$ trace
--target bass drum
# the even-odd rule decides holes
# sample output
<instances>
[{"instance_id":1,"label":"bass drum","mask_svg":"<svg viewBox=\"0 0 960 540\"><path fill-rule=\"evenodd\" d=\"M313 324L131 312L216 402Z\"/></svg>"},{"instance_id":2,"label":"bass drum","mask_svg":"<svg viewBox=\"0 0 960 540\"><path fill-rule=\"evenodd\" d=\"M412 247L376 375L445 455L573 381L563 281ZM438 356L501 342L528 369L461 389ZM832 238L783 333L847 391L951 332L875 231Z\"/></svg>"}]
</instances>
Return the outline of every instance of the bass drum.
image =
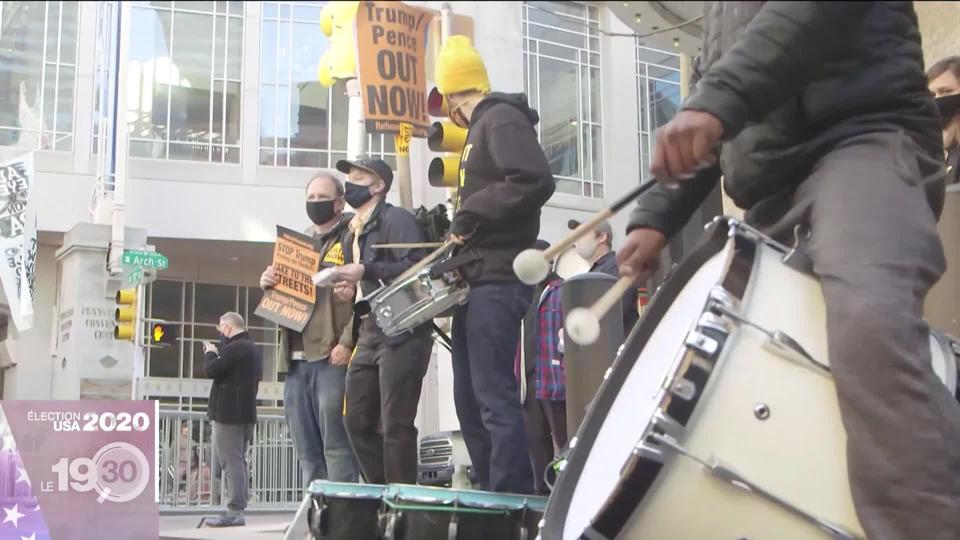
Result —
<instances>
[{"instance_id":1,"label":"bass drum","mask_svg":"<svg viewBox=\"0 0 960 540\"><path fill-rule=\"evenodd\" d=\"M689 255L655 297L618 354L575 437L548 504L541 533L544 540L573 539L687 540L863 538L863 532L852 504L845 455L845 436L827 356L825 309L818 280L785 264L788 249L735 220L716 219L702 243ZM933 335L935 371L952 385L945 335Z\"/></svg>"},{"instance_id":2,"label":"bass drum","mask_svg":"<svg viewBox=\"0 0 960 540\"><path fill-rule=\"evenodd\" d=\"M958 391L958 367L960 367L960 340L932 329L930 337L932 360L934 370L939 378L944 381L951 393L960 398Z\"/></svg>"}]
</instances>

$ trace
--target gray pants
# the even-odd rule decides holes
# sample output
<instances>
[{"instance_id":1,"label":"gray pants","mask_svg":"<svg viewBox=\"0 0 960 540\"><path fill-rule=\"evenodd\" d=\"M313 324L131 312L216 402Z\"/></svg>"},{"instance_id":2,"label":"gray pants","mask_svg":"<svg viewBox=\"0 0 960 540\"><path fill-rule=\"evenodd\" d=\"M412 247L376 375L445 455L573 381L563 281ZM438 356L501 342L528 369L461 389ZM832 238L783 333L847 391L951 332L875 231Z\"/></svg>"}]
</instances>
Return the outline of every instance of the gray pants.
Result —
<instances>
[{"instance_id":1,"label":"gray pants","mask_svg":"<svg viewBox=\"0 0 960 540\"><path fill-rule=\"evenodd\" d=\"M942 179L920 182L936 171L937 156L923 150L906 135L897 133L872 133L847 140L821 159L795 194L765 201L751 210L747 218L778 240L791 243L795 226L800 225L810 233L804 249L822 285L827 311L828 351L847 437L847 458L853 499L861 522L870 540L950 540L960 537L960 406L933 373L928 343L928 327L922 319L924 297L946 268L936 223L943 196Z\"/></svg>"},{"instance_id":2,"label":"gray pants","mask_svg":"<svg viewBox=\"0 0 960 540\"><path fill-rule=\"evenodd\" d=\"M213 422L213 444L217 457L217 461L222 469L229 492L229 500L227 504L228 514L241 514L246 507L249 496L248 488L249 484L248 466L246 460L246 450L253 440L254 424L227 424L219 422Z\"/></svg>"}]
</instances>

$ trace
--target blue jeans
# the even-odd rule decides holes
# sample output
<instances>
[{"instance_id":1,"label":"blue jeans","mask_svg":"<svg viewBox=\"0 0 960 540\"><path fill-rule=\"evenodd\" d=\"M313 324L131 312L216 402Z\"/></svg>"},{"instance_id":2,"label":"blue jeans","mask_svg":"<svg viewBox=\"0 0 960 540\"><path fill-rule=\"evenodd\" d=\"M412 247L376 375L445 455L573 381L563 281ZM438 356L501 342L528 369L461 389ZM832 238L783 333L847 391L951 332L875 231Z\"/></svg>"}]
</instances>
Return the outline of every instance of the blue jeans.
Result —
<instances>
[{"instance_id":1,"label":"blue jeans","mask_svg":"<svg viewBox=\"0 0 960 540\"><path fill-rule=\"evenodd\" d=\"M343 421L342 412L345 384L346 366L331 365L327 360L309 362L301 360L290 361L290 369L285 382L284 391L285 414L299 460L306 486L313 480L321 479L340 482L354 482L358 480L358 467L352 451Z\"/></svg>"},{"instance_id":2,"label":"blue jeans","mask_svg":"<svg viewBox=\"0 0 960 540\"><path fill-rule=\"evenodd\" d=\"M509 283L483 284L471 288L467 303L457 308L453 321L453 351L454 399L462 433L472 462L479 489L517 493L534 493L534 480L517 383L514 373L514 362L520 331L520 323L531 302L533 289L518 282Z\"/></svg>"}]
</instances>

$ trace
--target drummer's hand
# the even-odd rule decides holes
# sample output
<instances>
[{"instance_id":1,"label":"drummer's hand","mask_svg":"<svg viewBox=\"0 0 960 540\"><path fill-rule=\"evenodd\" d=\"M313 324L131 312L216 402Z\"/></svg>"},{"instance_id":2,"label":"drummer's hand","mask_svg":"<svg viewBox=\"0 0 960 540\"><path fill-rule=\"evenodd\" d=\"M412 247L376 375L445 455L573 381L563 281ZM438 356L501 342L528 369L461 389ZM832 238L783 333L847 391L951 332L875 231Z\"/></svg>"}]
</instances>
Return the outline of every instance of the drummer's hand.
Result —
<instances>
[{"instance_id":1,"label":"drummer's hand","mask_svg":"<svg viewBox=\"0 0 960 540\"><path fill-rule=\"evenodd\" d=\"M713 164L716 160L714 148L722 140L724 129L719 119L707 112L691 110L681 110L668 123L656 130L656 140L651 165L651 173L660 182L669 184L692 178L697 170Z\"/></svg>"},{"instance_id":2,"label":"drummer's hand","mask_svg":"<svg viewBox=\"0 0 960 540\"><path fill-rule=\"evenodd\" d=\"M638 284L647 281L658 267L660 253L667 243L665 235L658 230L647 228L638 228L633 230L628 234L625 242L617 254L617 259L620 276L632 276Z\"/></svg>"},{"instance_id":3,"label":"drummer's hand","mask_svg":"<svg viewBox=\"0 0 960 540\"><path fill-rule=\"evenodd\" d=\"M335 298L341 301L345 302L353 300L356 296L356 288L354 284L343 282L339 282L334 285L334 290L333 290Z\"/></svg>"},{"instance_id":4,"label":"drummer's hand","mask_svg":"<svg viewBox=\"0 0 960 540\"><path fill-rule=\"evenodd\" d=\"M352 263L337 267L337 277L342 281L350 283L358 283L363 277L365 269L363 264Z\"/></svg>"},{"instance_id":5,"label":"drummer's hand","mask_svg":"<svg viewBox=\"0 0 960 540\"><path fill-rule=\"evenodd\" d=\"M469 236L461 236L451 233L449 238L454 244L462 246L469 238Z\"/></svg>"}]
</instances>

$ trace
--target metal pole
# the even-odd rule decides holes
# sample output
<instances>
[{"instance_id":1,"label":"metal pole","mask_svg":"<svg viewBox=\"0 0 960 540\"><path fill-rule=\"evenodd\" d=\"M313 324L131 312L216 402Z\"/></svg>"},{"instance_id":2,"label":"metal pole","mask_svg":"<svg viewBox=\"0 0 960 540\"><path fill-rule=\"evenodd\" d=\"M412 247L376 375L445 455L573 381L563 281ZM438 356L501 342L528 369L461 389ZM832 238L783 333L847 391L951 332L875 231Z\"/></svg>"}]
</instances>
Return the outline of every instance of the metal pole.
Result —
<instances>
[{"instance_id":1,"label":"metal pole","mask_svg":"<svg viewBox=\"0 0 960 540\"><path fill-rule=\"evenodd\" d=\"M362 116L363 111L362 107L361 88L358 79L352 78L346 81L346 93L348 97L348 123L347 160L355 160L364 156L366 149L366 133Z\"/></svg>"},{"instance_id":2,"label":"metal pole","mask_svg":"<svg viewBox=\"0 0 960 540\"><path fill-rule=\"evenodd\" d=\"M441 38L440 43L440 47L437 47L435 58L439 58L439 51L442 46L442 44L446 42L450 35L452 27L452 9L449 3L445 2L441 5L440 12L440 32ZM446 199L448 202L448 211L452 213L457 205L452 202L457 192L457 188L446 188Z\"/></svg>"},{"instance_id":3,"label":"metal pole","mask_svg":"<svg viewBox=\"0 0 960 540\"><path fill-rule=\"evenodd\" d=\"M128 132L126 116L126 92L125 77L127 72L126 61L129 55L129 40L132 4L128 1L119 2L120 17L119 40L115 68L115 96L113 118L113 139L114 181L111 250L108 269L112 276L122 273L121 257L124 249L125 203L128 156Z\"/></svg>"},{"instance_id":4,"label":"metal pole","mask_svg":"<svg viewBox=\"0 0 960 540\"><path fill-rule=\"evenodd\" d=\"M397 169L397 177L400 202L401 207L412 212L413 210L410 155L409 157L410 141L410 135L404 131L411 129L413 126L405 125L401 125L401 132L395 136L395 141Z\"/></svg>"}]
</instances>

